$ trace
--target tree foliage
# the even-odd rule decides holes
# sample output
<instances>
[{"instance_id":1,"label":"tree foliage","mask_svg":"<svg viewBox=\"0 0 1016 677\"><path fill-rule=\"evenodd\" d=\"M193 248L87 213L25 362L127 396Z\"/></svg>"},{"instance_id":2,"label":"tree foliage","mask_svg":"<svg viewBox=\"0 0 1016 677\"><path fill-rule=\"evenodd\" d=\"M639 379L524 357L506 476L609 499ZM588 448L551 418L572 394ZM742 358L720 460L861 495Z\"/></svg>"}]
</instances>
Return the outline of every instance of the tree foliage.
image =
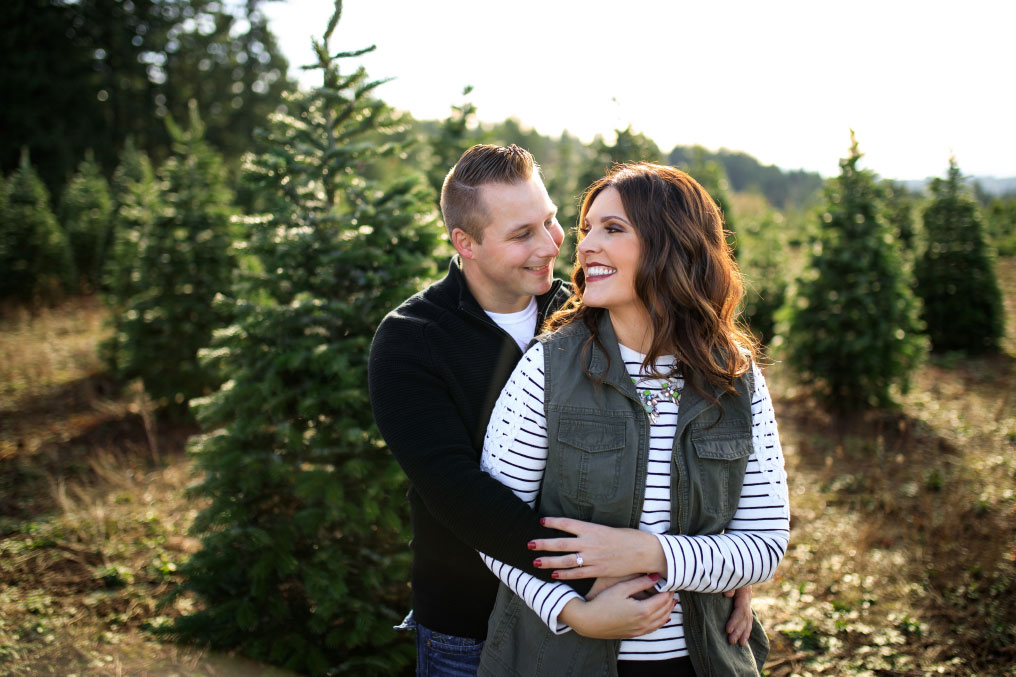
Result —
<instances>
[{"instance_id":1,"label":"tree foliage","mask_svg":"<svg viewBox=\"0 0 1016 677\"><path fill-rule=\"evenodd\" d=\"M737 234L739 265L745 281L745 295L742 311L742 318L762 344L768 344L774 339L777 312L785 303L788 284L786 239L784 235L784 216L768 208L759 218L742 218L740 229Z\"/></svg>"},{"instance_id":2,"label":"tree foliage","mask_svg":"<svg viewBox=\"0 0 1016 677\"><path fill-rule=\"evenodd\" d=\"M366 366L372 335L383 315L437 272L431 255L440 238L432 194L422 177L406 175L386 185L363 176L356 168L401 151L397 144L383 142L399 123L373 92L379 81L370 81L363 69L341 74L341 59L357 52L334 54L328 45L341 13L341 1L322 39L314 44L324 85L290 100L288 114L275 116L263 139L265 151L247 160L248 173L272 199L270 213L249 216L248 263L220 304L229 308L235 322L217 334L206 359L222 365L230 377L219 391L194 403L204 432L190 447L206 477L195 492L211 500L194 524L203 546L184 567L184 589L199 596L202 609L177 621L170 632L307 673L392 674L410 662L414 650L392 630L407 604L408 530L404 475L386 450L373 422L367 391Z\"/></svg>"},{"instance_id":3,"label":"tree foliage","mask_svg":"<svg viewBox=\"0 0 1016 677\"><path fill-rule=\"evenodd\" d=\"M108 176L128 136L159 163L171 154L173 141L166 131L165 118L186 119L188 102L195 98L207 116L207 138L231 164L249 148L254 128L281 104L282 90L289 86L286 75L287 65L260 9L267 0L245 0L239 4L210 0L15 0L0 3L0 56L6 66L0 74L0 129L0 166L6 171L16 164L19 145L30 146L44 182L57 195L88 147L95 149L95 159Z\"/></svg>"},{"instance_id":4,"label":"tree foliage","mask_svg":"<svg viewBox=\"0 0 1016 677\"><path fill-rule=\"evenodd\" d=\"M771 204L780 209L808 206L821 194L822 179L819 174L802 170L784 170L772 165L763 165L755 158L743 152L723 149L711 153L700 146L676 146L668 155L668 162L675 166L687 166L693 163L697 154L707 161L715 162L723 168L732 191L739 192L757 191L765 195Z\"/></svg>"},{"instance_id":5,"label":"tree foliage","mask_svg":"<svg viewBox=\"0 0 1016 677\"><path fill-rule=\"evenodd\" d=\"M109 185L94 158L93 153L89 150L80 164L77 172L65 188L61 199L60 212L61 221L69 240L77 271L79 284L85 291L97 291L101 285L104 265L112 231L113 205Z\"/></svg>"},{"instance_id":6,"label":"tree foliage","mask_svg":"<svg viewBox=\"0 0 1016 677\"><path fill-rule=\"evenodd\" d=\"M234 265L231 252L230 195L221 158L203 139L204 129L195 105L191 108L189 126L185 131L170 122L170 131L175 140L175 154L163 166L166 208L157 214L139 241L136 289L126 302L127 311L116 319L117 357L121 379L142 378L146 391L155 399L167 405L172 413L184 414L189 399L209 392L221 382L219 373L198 361L198 350L209 344L213 330L227 323L222 308L212 306L214 296L227 290Z\"/></svg>"},{"instance_id":7,"label":"tree foliage","mask_svg":"<svg viewBox=\"0 0 1016 677\"><path fill-rule=\"evenodd\" d=\"M923 316L933 351L957 350L973 354L997 350L1004 331L1004 321L1001 294L995 275L995 268L986 243L984 229L977 205L963 188L960 171L954 159L950 159L947 179L934 179L931 185L933 199L923 212L924 247L915 267L917 290L923 301Z\"/></svg>"},{"instance_id":8,"label":"tree foliage","mask_svg":"<svg viewBox=\"0 0 1016 677\"><path fill-rule=\"evenodd\" d=\"M47 189L31 165L27 151L23 151L19 168L3 185L4 192L0 216L0 299L21 302L56 301L75 287L76 275L72 254L66 235L53 214Z\"/></svg>"},{"instance_id":9,"label":"tree foliage","mask_svg":"<svg viewBox=\"0 0 1016 677\"><path fill-rule=\"evenodd\" d=\"M106 301L115 314L124 309L129 301L137 292L139 254L142 249L142 237L154 232L155 222L163 215L164 205L161 184L146 153L135 146L132 139L128 138L122 151L120 161L113 175L111 188L114 206L113 227L110 239L109 254L106 259L104 286L107 290Z\"/></svg>"},{"instance_id":10,"label":"tree foliage","mask_svg":"<svg viewBox=\"0 0 1016 677\"><path fill-rule=\"evenodd\" d=\"M785 338L790 362L835 409L853 409L891 404L890 385L900 381L904 386L922 351L922 342L918 332L917 305L906 278L894 240L879 212L880 190L872 172L856 167L861 155L853 135L849 157L840 161L841 174L826 187L827 206L822 218L820 235L805 275L798 281L797 294L792 303Z\"/></svg>"}]
</instances>

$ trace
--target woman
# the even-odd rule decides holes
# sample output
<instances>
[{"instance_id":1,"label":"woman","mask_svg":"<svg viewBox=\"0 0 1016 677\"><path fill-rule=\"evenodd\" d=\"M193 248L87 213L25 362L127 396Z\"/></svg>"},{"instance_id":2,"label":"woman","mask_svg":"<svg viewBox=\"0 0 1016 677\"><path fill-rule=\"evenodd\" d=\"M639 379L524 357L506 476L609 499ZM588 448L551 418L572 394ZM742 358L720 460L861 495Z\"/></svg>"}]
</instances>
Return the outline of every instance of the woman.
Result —
<instances>
[{"instance_id":1,"label":"woman","mask_svg":"<svg viewBox=\"0 0 1016 677\"><path fill-rule=\"evenodd\" d=\"M747 647L727 643L724 628L731 602L722 593L771 578L788 545L789 511L783 460L766 384L754 361L753 340L736 325L735 312L743 293L739 273L724 236L721 213L703 188L687 174L671 167L641 163L620 166L589 188L583 203L572 300L548 322L548 330L527 352L503 390L492 415L484 446L482 466L545 514L629 529L622 549L604 528L578 528L568 519L547 519L546 524L576 533L577 538L533 542L530 548L569 553L540 559L536 566L555 568L559 578L600 577L585 600L562 583L545 583L484 556L503 584L490 622L479 675L758 675L769 645L756 619ZM629 635L612 624L613 610L626 603L650 606L645 625ZM645 575L610 587L618 578Z\"/></svg>"}]
</instances>

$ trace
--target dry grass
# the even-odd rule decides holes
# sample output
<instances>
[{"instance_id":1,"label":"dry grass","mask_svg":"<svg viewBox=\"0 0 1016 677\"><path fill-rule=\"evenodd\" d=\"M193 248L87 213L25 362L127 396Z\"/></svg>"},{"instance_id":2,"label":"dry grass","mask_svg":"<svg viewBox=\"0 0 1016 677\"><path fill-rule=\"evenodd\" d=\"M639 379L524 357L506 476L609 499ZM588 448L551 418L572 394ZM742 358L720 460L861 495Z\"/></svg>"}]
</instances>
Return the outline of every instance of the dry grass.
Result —
<instances>
[{"instance_id":1,"label":"dry grass","mask_svg":"<svg viewBox=\"0 0 1016 677\"><path fill-rule=\"evenodd\" d=\"M1016 326L1010 325L1004 355L988 358L936 357L920 371L899 412L835 419L816 405L779 363L768 371L793 489L792 546L774 581L756 588L755 604L773 639L769 675L1016 675L1016 395ZM174 580L176 567L197 545L186 530L200 506L183 494L193 477L182 445L194 430L157 423L136 386L121 390L104 375L95 348L105 334L102 309L88 299L30 316L23 314L0 321L0 606L0 675L280 675L284 673L238 659L156 641L145 629L193 603L184 598L172 609L155 605ZM1011 322L1016 316L1016 260L1008 260L999 268Z\"/></svg>"},{"instance_id":2,"label":"dry grass","mask_svg":"<svg viewBox=\"0 0 1016 677\"><path fill-rule=\"evenodd\" d=\"M193 428L158 424L138 387L120 389L103 375L96 348L105 335L103 310L91 299L83 299L35 314L13 313L0 323L0 524L0 675L283 675L287 673L236 658L155 641L146 628L186 609L190 601L182 597L174 608L159 608L156 603L171 587L178 563L198 547L186 532L200 505L185 496L185 487L193 480L190 461L183 455L183 445Z\"/></svg>"}]
</instances>

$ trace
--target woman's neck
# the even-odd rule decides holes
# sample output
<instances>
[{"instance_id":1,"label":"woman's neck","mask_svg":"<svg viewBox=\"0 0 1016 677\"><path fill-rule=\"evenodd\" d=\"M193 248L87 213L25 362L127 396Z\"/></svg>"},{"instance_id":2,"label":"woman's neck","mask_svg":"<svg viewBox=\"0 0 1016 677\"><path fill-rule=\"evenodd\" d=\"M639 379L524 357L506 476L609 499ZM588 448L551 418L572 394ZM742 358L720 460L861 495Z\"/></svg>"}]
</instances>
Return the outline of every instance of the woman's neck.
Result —
<instances>
[{"instance_id":1,"label":"woman's neck","mask_svg":"<svg viewBox=\"0 0 1016 677\"><path fill-rule=\"evenodd\" d=\"M653 338L653 331L648 312L644 307L638 307L627 306L620 309L612 309L608 311L615 334L619 343L642 354L648 354Z\"/></svg>"}]
</instances>

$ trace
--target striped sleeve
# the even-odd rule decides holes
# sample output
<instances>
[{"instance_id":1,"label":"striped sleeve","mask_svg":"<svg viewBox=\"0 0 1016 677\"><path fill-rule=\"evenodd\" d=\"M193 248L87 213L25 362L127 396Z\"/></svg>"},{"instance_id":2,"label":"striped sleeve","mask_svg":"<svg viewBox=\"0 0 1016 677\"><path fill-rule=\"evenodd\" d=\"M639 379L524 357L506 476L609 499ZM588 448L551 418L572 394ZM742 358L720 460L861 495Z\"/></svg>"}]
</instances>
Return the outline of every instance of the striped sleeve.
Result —
<instances>
[{"instance_id":1,"label":"striped sleeve","mask_svg":"<svg viewBox=\"0 0 1016 677\"><path fill-rule=\"evenodd\" d=\"M771 400L764 378L758 367L753 365L755 385L752 401L753 451L749 458L737 510L723 534L694 536L671 534L657 534L667 561L666 578L659 583L660 590L689 590L708 593L724 592L768 580L772 577L787 548L789 540L789 499L784 462Z\"/></svg>"},{"instance_id":2,"label":"striped sleeve","mask_svg":"<svg viewBox=\"0 0 1016 677\"><path fill-rule=\"evenodd\" d=\"M544 378L542 344L537 343L527 351L507 382L496 403L485 435L481 466L483 470L513 490L516 495L533 507L540 492L548 453L546 422L544 414ZM559 624L557 617L568 602L582 597L566 584L544 581L480 552L482 559L492 572L529 606L554 633L561 634L569 630L568 626Z\"/></svg>"}]
</instances>

